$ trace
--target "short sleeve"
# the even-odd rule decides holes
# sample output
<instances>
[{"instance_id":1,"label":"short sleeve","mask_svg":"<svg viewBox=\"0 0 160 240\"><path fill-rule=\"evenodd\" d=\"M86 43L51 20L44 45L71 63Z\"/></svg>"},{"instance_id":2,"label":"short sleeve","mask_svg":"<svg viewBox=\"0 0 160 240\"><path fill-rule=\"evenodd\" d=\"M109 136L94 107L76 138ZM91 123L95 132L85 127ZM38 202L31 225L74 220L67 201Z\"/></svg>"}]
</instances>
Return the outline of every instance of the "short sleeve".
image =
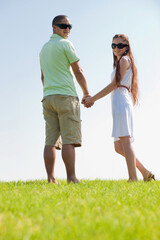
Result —
<instances>
[{"instance_id":1,"label":"short sleeve","mask_svg":"<svg viewBox=\"0 0 160 240\"><path fill-rule=\"evenodd\" d=\"M77 54L73 45L70 41L66 40L68 41L65 41L64 47L65 49L65 53L67 57L70 64L74 63L75 62L80 60Z\"/></svg>"}]
</instances>

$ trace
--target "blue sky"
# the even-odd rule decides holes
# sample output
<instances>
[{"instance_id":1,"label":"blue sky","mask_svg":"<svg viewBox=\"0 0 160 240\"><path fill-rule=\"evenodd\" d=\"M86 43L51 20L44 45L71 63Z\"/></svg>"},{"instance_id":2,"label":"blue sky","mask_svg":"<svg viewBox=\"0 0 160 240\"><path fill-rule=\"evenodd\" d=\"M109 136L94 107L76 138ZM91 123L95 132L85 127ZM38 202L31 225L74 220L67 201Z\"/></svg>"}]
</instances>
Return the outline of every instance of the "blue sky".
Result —
<instances>
[{"instance_id":1,"label":"blue sky","mask_svg":"<svg viewBox=\"0 0 160 240\"><path fill-rule=\"evenodd\" d=\"M91 95L99 91L109 83L113 63L111 47L112 37L117 33L124 33L129 37L133 53L138 70L138 74L140 93L140 105L135 109L134 116L135 141L134 146L136 154L146 167L153 171L157 177L160 173L159 150L159 140L160 126L159 105L160 73L159 62L160 46L159 42L160 36L160 4L158 0L113 1L105 0L95 1L87 0L77 1L73 0L65 1L37 0L31 1L17 0L13 1L5 0L0 2L1 54L0 62L1 70L1 86L0 90L1 106L0 130L1 134L0 161L0 180L8 181L13 180L41 179L46 177L43 159L44 133L44 123L41 102L43 92L40 77L39 53L43 45L50 37L52 33L51 22L56 15L63 14L68 15L73 25L73 29L69 38L74 45L80 58L80 64L88 81L88 85ZM76 171L79 178L87 178L116 179L128 177L125 160L114 152L113 141L111 137L112 123L110 95L100 100L90 109L81 108L83 139L83 147L76 150ZM60 152L57 151L56 172L56 178L66 178L65 169L62 161ZM82 98L82 91L76 82L77 91L80 99Z\"/></svg>"}]
</instances>

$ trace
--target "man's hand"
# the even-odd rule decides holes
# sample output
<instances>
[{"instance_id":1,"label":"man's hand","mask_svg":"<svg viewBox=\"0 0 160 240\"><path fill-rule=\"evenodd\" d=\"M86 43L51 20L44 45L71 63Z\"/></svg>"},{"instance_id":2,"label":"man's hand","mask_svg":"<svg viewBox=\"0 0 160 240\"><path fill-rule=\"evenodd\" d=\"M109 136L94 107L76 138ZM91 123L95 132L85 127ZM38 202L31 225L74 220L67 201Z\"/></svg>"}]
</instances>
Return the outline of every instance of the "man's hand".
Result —
<instances>
[{"instance_id":1,"label":"man's hand","mask_svg":"<svg viewBox=\"0 0 160 240\"><path fill-rule=\"evenodd\" d=\"M92 97L89 95L84 95L81 102L83 105L84 103L84 107L89 108L92 106L93 106L94 102L93 103L89 102L87 104L86 99L88 99Z\"/></svg>"}]
</instances>

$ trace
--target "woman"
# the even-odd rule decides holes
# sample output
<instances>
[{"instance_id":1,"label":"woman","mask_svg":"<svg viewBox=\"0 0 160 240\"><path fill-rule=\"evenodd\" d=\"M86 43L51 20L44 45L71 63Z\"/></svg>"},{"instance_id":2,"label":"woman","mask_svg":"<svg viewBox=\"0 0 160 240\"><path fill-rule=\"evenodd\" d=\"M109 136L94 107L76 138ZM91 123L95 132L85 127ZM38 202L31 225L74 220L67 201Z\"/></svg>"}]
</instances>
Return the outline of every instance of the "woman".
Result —
<instances>
[{"instance_id":1,"label":"woman","mask_svg":"<svg viewBox=\"0 0 160 240\"><path fill-rule=\"evenodd\" d=\"M87 108L94 104L94 102L112 92L112 104L113 126L112 137L114 137L114 143L115 151L121 155L125 157L128 169L129 177L129 181L137 181L136 166L142 174L144 181L149 181L153 179L155 180L154 175L143 166L140 161L136 157L132 145L134 139L133 134L133 119L132 115L133 107L138 101L138 91L137 72L129 41L126 35L118 34L113 37L112 45L111 46L113 51L114 69L112 73L112 81L109 85L92 97L87 98L83 100L83 102Z\"/></svg>"}]
</instances>

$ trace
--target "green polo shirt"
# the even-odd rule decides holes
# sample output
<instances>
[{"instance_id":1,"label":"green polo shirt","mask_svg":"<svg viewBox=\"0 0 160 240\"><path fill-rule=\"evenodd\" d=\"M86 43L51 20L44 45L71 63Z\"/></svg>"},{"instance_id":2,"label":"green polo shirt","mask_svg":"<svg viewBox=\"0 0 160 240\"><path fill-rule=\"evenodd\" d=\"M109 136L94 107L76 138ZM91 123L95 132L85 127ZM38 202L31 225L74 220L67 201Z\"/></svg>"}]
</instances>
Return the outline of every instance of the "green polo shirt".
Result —
<instances>
[{"instance_id":1,"label":"green polo shirt","mask_svg":"<svg viewBox=\"0 0 160 240\"><path fill-rule=\"evenodd\" d=\"M53 34L50 39L42 48L42 49L40 53L40 63L41 69L43 73L44 79L44 86L43 90L44 94L44 97L49 95L60 94L64 95L77 96L77 91L76 93L75 85L73 79L73 75L71 74L70 65L75 62L80 60L79 59L75 51L75 49L73 45L69 40L65 39L60 36L56 34Z\"/></svg>"}]
</instances>

